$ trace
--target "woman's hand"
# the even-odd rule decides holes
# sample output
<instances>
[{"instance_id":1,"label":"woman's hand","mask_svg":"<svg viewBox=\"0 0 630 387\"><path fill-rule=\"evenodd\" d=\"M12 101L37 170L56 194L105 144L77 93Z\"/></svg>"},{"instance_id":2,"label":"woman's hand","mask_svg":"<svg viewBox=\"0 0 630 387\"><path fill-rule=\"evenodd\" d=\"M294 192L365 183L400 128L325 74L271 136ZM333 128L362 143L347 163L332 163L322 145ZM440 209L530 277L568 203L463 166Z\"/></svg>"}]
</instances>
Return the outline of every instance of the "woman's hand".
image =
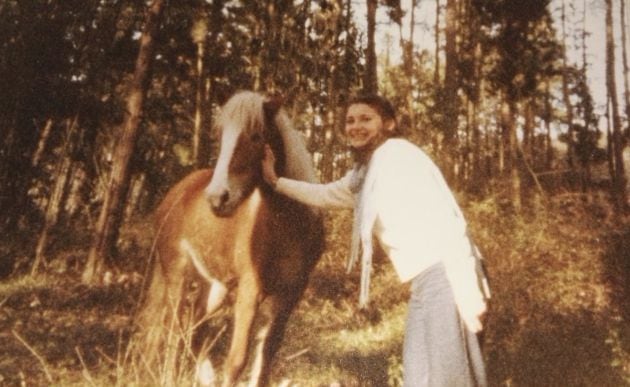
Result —
<instances>
[{"instance_id":1,"label":"woman's hand","mask_svg":"<svg viewBox=\"0 0 630 387\"><path fill-rule=\"evenodd\" d=\"M270 146L266 143L264 153L264 157L262 160L262 171L264 180L274 189L277 183L278 177L275 170L275 156Z\"/></svg>"}]
</instances>

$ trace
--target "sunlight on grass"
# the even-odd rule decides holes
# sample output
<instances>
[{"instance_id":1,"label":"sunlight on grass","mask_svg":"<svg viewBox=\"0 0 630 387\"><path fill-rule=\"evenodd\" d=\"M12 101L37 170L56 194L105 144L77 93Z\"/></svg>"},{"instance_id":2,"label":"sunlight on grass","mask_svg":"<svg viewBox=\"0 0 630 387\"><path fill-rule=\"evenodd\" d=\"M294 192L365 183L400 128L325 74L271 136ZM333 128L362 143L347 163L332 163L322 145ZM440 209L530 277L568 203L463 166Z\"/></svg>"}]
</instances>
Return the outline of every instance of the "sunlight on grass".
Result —
<instances>
[{"instance_id":1,"label":"sunlight on grass","mask_svg":"<svg viewBox=\"0 0 630 387\"><path fill-rule=\"evenodd\" d=\"M392 309L387 311L388 317L375 325L370 325L356 329L343 329L338 332L328 334L323 337L323 341L327 343L332 351L355 351L363 353L378 352L382 351L384 347L388 347L395 342L402 342L406 315L407 311L407 305L403 303L397 305Z\"/></svg>"},{"instance_id":2,"label":"sunlight on grass","mask_svg":"<svg viewBox=\"0 0 630 387\"><path fill-rule=\"evenodd\" d=\"M44 275L43 274L36 276L21 276L13 278L5 282L0 282L0 297L7 297L18 292L39 289L57 285L60 280L53 277Z\"/></svg>"},{"instance_id":3,"label":"sunlight on grass","mask_svg":"<svg viewBox=\"0 0 630 387\"><path fill-rule=\"evenodd\" d=\"M626 223L613 217L606 204L595 201L589 203L563 198L549 203L544 211L518 216L502 208L499 201L469 202L465 210L472 234L486 259L493 293L483 338L484 352L491 386L567 385L630 385L630 329L627 324L628 306L627 265L630 235ZM152 366L143 357L130 355L135 345L141 347L131 329L132 314L139 294L138 285L133 283L88 287L67 276L41 275L37 277L16 277L0 283L0 364L0 385L119 386L160 386L193 385L197 358L181 347L160 351L161 361ZM358 307L359 269L346 274L351 215L342 213L327 217L327 247L324 255L314 270L303 298L289 320L286 334L273 365L271 386L399 386L401 382L401 358L409 288L400 284L387 259L375 259L369 308L362 312ZM229 342L231 314L228 310L205 324L210 342L220 335L219 343L209 352L219 377ZM188 332L165 327L180 343L190 344Z\"/></svg>"}]
</instances>

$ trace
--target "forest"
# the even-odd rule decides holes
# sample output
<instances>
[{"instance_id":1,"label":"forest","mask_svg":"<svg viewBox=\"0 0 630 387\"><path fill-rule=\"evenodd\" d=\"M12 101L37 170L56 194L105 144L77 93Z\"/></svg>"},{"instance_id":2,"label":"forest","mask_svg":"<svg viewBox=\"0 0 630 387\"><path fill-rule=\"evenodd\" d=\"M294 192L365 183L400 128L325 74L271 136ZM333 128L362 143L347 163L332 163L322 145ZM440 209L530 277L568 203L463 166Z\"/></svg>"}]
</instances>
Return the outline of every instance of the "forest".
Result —
<instances>
[{"instance_id":1,"label":"forest","mask_svg":"<svg viewBox=\"0 0 630 387\"><path fill-rule=\"evenodd\" d=\"M160 370L154 378L140 380L138 366L127 359L134 314L144 286L153 242L152 214L170 187L192 171L215 164L219 146L214 120L222 104L236 91L247 89L281 96L292 123L304 135L321 181L331 181L343 175L353 162L343 135L345 103L358 92L381 93L394 103L404 136L424 149L438 163L465 214L473 236L485 258L493 294L481 340L492 386L630 386L630 184L630 91L626 0L238 0L0 0L0 252L0 385L193 385L192 369ZM366 313L355 306L359 273L345 274L343 266L348 253L351 213L326 213L326 249L292 318L273 370L273 386L396 386L401 384L401 351L407 292L397 281L386 259L376 262L372 308ZM216 339L212 354L221 360L228 344L229 311L211 324ZM602 69L600 84L592 80L593 68ZM598 50L590 46L594 35L603 37ZM604 100L597 100L594 86L603 90ZM601 32L588 29L601 24Z\"/></svg>"}]
</instances>

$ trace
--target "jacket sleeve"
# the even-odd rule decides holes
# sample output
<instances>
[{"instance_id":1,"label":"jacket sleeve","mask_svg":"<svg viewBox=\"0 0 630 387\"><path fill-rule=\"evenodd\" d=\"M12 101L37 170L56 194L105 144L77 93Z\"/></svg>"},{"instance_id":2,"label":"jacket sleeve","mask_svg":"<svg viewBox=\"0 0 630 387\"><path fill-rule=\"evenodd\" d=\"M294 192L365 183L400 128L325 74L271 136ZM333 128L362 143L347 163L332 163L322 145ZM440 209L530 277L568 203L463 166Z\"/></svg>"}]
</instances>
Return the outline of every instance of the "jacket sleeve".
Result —
<instances>
[{"instance_id":1,"label":"jacket sleeve","mask_svg":"<svg viewBox=\"0 0 630 387\"><path fill-rule=\"evenodd\" d=\"M276 191L304 204L315 207L330 209L349 209L354 207L355 200L354 195L349 188L350 186L351 170L342 178L333 182L326 184L311 183L282 177L278 179L276 186Z\"/></svg>"}]
</instances>

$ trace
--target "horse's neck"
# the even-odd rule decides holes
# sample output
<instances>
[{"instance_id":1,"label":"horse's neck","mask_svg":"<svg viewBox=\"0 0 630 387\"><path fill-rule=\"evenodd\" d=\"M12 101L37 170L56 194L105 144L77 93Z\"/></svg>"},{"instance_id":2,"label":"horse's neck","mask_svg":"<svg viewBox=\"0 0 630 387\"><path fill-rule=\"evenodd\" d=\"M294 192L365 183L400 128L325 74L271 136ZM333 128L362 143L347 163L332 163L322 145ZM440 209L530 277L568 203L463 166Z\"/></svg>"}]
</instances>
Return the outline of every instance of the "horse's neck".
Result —
<instances>
[{"instance_id":1,"label":"horse's neck","mask_svg":"<svg viewBox=\"0 0 630 387\"><path fill-rule=\"evenodd\" d=\"M308 152L301 134L294 130L283 130L282 134L284 146L284 156L285 161L284 170L284 174L287 178L311 182L316 182L317 180L311 156Z\"/></svg>"}]
</instances>

